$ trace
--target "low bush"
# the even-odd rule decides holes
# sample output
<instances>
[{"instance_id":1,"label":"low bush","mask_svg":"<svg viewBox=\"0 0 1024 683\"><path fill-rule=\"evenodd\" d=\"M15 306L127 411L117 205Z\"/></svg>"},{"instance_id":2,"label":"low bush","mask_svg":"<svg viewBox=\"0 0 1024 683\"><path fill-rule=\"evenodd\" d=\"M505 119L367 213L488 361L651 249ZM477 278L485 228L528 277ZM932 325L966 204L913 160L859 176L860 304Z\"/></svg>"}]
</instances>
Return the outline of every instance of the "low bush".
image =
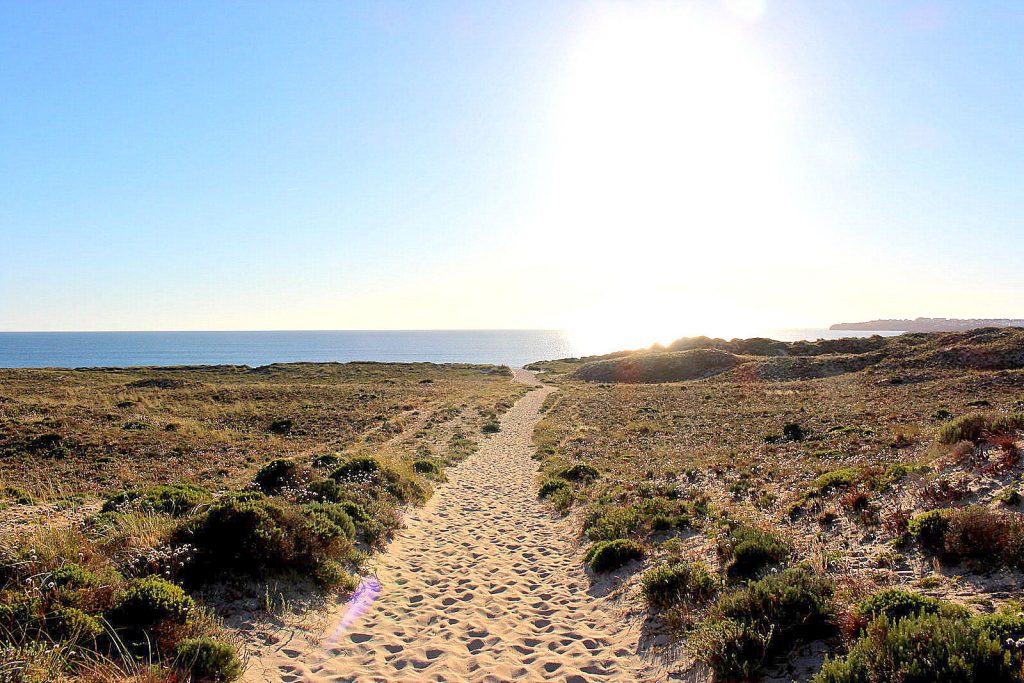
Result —
<instances>
[{"instance_id":1,"label":"low bush","mask_svg":"<svg viewBox=\"0 0 1024 683\"><path fill-rule=\"evenodd\" d=\"M123 588L115 597L109 616L110 622L116 626L148 628L164 622L183 624L195 607L192 598L185 594L181 587L160 577L152 576L128 581Z\"/></svg>"},{"instance_id":2,"label":"low bush","mask_svg":"<svg viewBox=\"0 0 1024 683\"><path fill-rule=\"evenodd\" d=\"M254 484L263 492L270 495L278 494L288 488L296 488L301 486L312 478L306 468L289 459L275 459L262 467L256 474L254 478Z\"/></svg>"},{"instance_id":3,"label":"low bush","mask_svg":"<svg viewBox=\"0 0 1024 683\"><path fill-rule=\"evenodd\" d=\"M343 531L346 538L350 540L355 539L355 525L351 516L349 515L345 505L336 503L328 503L320 502L318 503L311 503L303 505L301 509L304 514L314 519L322 518L328 522L335 525Z\"/></svg>"},{"instance_id":4,"label":"low bush","mask_svg":"<svg viewBox=\"0 0 1024 683\"><path fill-rule=\"evenodd\" d=\"M593 571L600 573L614 571L634 560L642 559L645 554L644 548L634 541L621 539L607 541L600 541L593 544L586 553L585 560Z\"/></svg>"},{"instance_id":5,"label":"low bush","mask_svg":"<svg viewBox=\"0 0 1024 683\"><path fill-rule=\"evenodd\" d=\"M196 553L192 574L194 580L218 576L222 570L260 575L275 571L290 569L312 577L316 577L318 567L326 561L347 559L353 550L349 525L339 526L333 519L350 519L342 505L337 508L313 505L306 509L294 507L258 494L236 494L224 498L181 527L176 534L177 541L193 545Z\"/></svg>"},{"instance_id":6,"label":"low bush","mask_svg":"<svg viewBox=\"0 0 1024 683\"><path fill-rule=\"evenodd\" d=\"M861 601L853 610L854 616L864 625L878 617L883 617L894 623L904 618L927 614L936 614L950 618L967 618L970 614L966 608L935 598L899 589L893 588L881 591Z\"/></svg>"},{"instance_id":7,"label":"low bush","mask_svg":"<svg viewBox=\"0 0 1024 683\"><path fill-rule=\"evenodd\" d=\"M952 445L962 441L978 442L982 439L989 422L987 416L980 414L972 414L956 418L941 426L938 433L938 440L943 443Z\"/></svg>"},{"instance_id":8,"label":"low bush","mask_svg":"<svg viewBox=\"0 0 1024 683\"><path fill-rule=\"evenodd\" d=\"M100 512L116 512L130 507L145 512L166 514L179 517L189 514L198 506L209 501L212 497L206 489L188 484L168 484L139 489L133 489L108 497L102 507Z\"/></svg>"},{"instance_id":9,"label":"low bush","mask_svg":"<svg viewBox=\"0 0 1024 683\"><path fill-rule=\"evenodd\" d=\"M413 468L417 473L432 477L440 476L441 469L437 462L427 459L421 459L415 461L413 464Z\"/></svg>"},{"instance_id":10,"label":"low bush","mask_svg":"<svg viewBox=\"0 0 1024 683\"><path fill-rule=\"evenodd\" d=\"M754 576L769 566L785 562L793 551L788 543L773 533L745 524L741 524L732 530L724 542L719 543L719 553L724 561L727 575L733 578L748 578Z\"/></svg>"},{"instance_id":11,"label":"low bush","mask_svg":"<svg viewBox=\"0 0 1024 683\"><path fill-rule=\"evenodd\" d=\"M962 441L977 443L983 441L986 437L1006 434L1024 429L1024 413L1019 412L1011 414L995 415L978 413L962 416L946 423L939 429L938 439L941 443L952 445Z\"/></svg>"},{"instance_id":12,"label":"low bush","mask_svg":"<svg viewBox=\"0 0 1024 683\"><path fill-rule=\"evenodd\" d=\"M377 497L383 494L390 495L398 504L421 503L426 500L428 492L415 478L389 466L385 466L373 456L360 456L351 459L340 466L330 474L330 478L341 485L362 486L367 495Z\"/></svg>"},{"instance_id":13,"label":"low bush","mask_svg":"<svg viewBox=\"0 0 1024 683\"><path fill-rule=\"evenodd\" d=\"M897 680L901 683L932 683L938 681L984 681L988 683L1020 683L1020 668L1009 651L1003 649L999 642L971 620L944 617L936 614L922 614L893 622L883 617L871 621L865 635L855 643L846 658L826 660L820 673L813 679L813 683L872 683Z\"/></svg>"},{"instance_id":14,"label":"low bush","mask_svg":"<svg viewBox=\"0 0 1024 683\"><path fill-rule=\"evenodd\" d=\"M326 470L334 468L341 462L341 458L336 454L321 454L313 459L312 464L314 467Z\"/></svg>"},{"instance_id":15,"label":"low bush","mask_svg":"<svg viewBox=\"0 0 1024 683\"><path fill-rule=\"evenodd\" d=\"M188 673L197 681L233 681L240 677L243 669L242 664L234 648L229 644L210 637L184 639L176 647L176 667Z\"/></svg>"},{"instance_id":16,"label":"low bush","mask_svg":"<svg viewBox=\"0 0 1024 683\"><path fill-rule=\"evenodd\" d=\"M90 588L96 587L100 585L101 581L100 577L93 572L75 563L67 563L53 570L50 574L49 581L59 588L67 587L71 589Z\"/></svg>"},{"instance_id":17,"label":"low bush","mask_svg":"<svg viewBox=\"0 0 1024 683\"><path fill-rule=\"evenodd\" d=\"M702 565L676 561L648 570L642 577L643 593L650 607L656 610L663 610L674 605L683 604L702 604L712 598L718 591L721 583L718 577L712 574Z\"/></svg>"},{"instance_id":18,"label":"low bush","mask_svg":"<svg viewBox=\"0 0 1024 683\"><path fill-rule=\"evenodd\" d=\"M381 470L381 466L378 460L371 456L360 456L351 459L336 468L329 476L336 481L341 481L364 475L371 475Z\"/></svg>"},{"instance_id":19,"label":"low bush","mask_svg":"<svg viewBox=\"0 0 1024 683\"><path fill-rule=\"evenodd\" d=\"M909 530L924 549L949 562L971 560L987 568L999 566L1024 567L1024 522L1015 514L979 505L972 505L963 508L936 510L918 515L910 521Z\"/></svg>"},{"instance_id":20,"label":"low bush","mask_svg":"<svg viewBox=\"0 0 1024 683\"><path fill-rule=\"evenodd\" d=\"M691 517L686 502L659 497L642 500L627 506L604 506L596 508L584 522L584 531L590 540L595 541L625 538L633 535L644 536L653 531L663 531L672 528L685 528L690 525Z\"/></svg>"},{"instance_id":21,"label":"low bush","mask_svg":"<svg viewBox=\"0 0 1024 683\"><path fill-rule=\"evenodd\" d=\"M836 490L848 488L859 481L862 477L861 472L855 469L841 469L824 473L815 479L813 483L814 488L818 493L823 495Z\"/></svg>"},{"instance_id":22,"label":"low bush","mask_svg":"<svg viewBox=\"0 0 1024 683\"><path fill-rule=\"evenodd\" d=\"M587 482L595 480L600 476L599 470L593 466L583 463L578 463L559 472L557 476L563 479L574 482Z\"/></svg>"},{"instance_id":23,"label":"low bush","mask_svg":"<svg viewBox=\"0 0 1024 683\"><path fill-rule=\"evenodd\" d=\"M491 434L498 433L501 429L500 423L492 420L484 424L481 429L482 433L487 434Z\"/></svg>"},{"instance_id":24,"label":"low bush","mask_svg":"<svg viewBox=\"0 0 1024 683\"><path fill-rule=\"evenodd\" d=\"M819 637L830 616L831 582L803 567L795 567L750 583L744 587L721 596L697 634L697 650L702 658L718 675L727 679L753 677L761 668L766 658L787 648L795 639L812 633Z\"/></svg>"},{"instance_id":25,"label":"low bush","mask_svg":"<svg viewBox=\"0 0 1024 683\"><path fill-rule=\"evenodd\" d=\"M925 549L932 552L942 552L945 544L945 534L949 527L949 518L951 511L947 509L936 509L915 516L909 521L908 530L912 537Z\"/></svg>"},{"instance_id":26,"label":"low bush","mask_svg":"<svg viewBox=\"0 0 1024 683\"><path fill-rule=\"evenodd\" d=\"M1008 640L1016 641L1024 637L1024 617L1021 613L1014 611L1006 611L994 614L984 615L974 618L975 625L985 634L1000 643L1004 643Z\"/></svg>"},{"instance_id":27,"label":"low bush","mask_svg":"<svg viewBox=\"0 0 1024 683\"><path fill-rule=\"evenodd\" d=\"M539 496L542 498L548 498L560 491L571 489L571 484L567 481L563 479L556 479L547 479L542 482L539 491Z\"/></svg>"},{"instance_id":28,"label":"low bush","mask_svg":"<svg viewBox=\"0 0 1024 683\"><path fill-rule=\"evenodd\" d=\"M92 643L104 632L103 627L98 619L75 607L60 608L48 615L46 622L46 630L49 636L58 641L63 641L81 645Z\"/></svg>"}]
</instances>

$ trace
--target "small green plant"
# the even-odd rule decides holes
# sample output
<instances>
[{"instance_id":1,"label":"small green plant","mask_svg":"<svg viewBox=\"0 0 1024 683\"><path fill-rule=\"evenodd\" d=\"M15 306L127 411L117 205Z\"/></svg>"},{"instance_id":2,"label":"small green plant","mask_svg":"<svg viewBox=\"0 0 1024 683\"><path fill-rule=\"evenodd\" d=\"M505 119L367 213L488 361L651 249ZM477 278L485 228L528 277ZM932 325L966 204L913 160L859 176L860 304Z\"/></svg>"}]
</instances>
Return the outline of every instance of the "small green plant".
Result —
<instances>
[{"instance_id":1,"label":"small green plant","mask_svg":"<svg viewBox=\"0 0 1024 683\"><path fill-rule=\"evenodd\" d=\"M721 583L718 577L712 574L702 565L676 561L646 571L642 578L643 593L651 609L662 610L678 604L702 604L714 596L718 591Z\"/></svg>"},{"instance_id":2,"label":"small green plant","mask_svg":"<svg viewBox=\"0 0 1024 683\"><path fill-rule=\"evenodd\" d=\"M770 565L782 563L793 553L790 545L775 534L743 523L731 531L725 542L719 545L719 551L726 563L726 574L733 578L748 578L757 574Z\"/></svg>"},{"instance_id":3,"label":"small green plant","mask_svg":"<svg viewBox=\"0 0 1024 683\"><path fill-rule=\"evenodd\" d=\"M547 479L540 484L539 495L542 498L548 498L561 491L567 490L571 489L571 484L567 481L563 479Z\"/></svg>"},{"instance_id":4,"label":"small green plant","mask_svg":"<svg viewBox=\"0 0 1024 683\"><path fill-rule=\"evenodd\" d=\"M210 637L184 639L176 647L176 667L188 673L198 681L233 681L240 677L243 669L242 664L234 648L229 644Z\"/></svg>"},{"instance_id":5,"label":"small green plant","mask_svg":"<svg viewBox=\"0 0 1024 683\"><path fill-rule=\"evenodd\" d=\"M110 622L116 625L128 627L149 628L164 622L183 624L194 609L194 602L179 586L159 577L152 576L128 581L123 589L115 598L110 613Z\"/></svg>"},{"instance_id":6,"label":"small green plant","mask_svg":"<svg viewBox=\"0 0 1024 683\"><path fill-rule=\"evenodd\" d=\"M832 583L801 565L750 583L744 587L721 596L709 616L698 630L696 642L702 658L719 676L728 679L753 677L761 668L766 658L786 648L796 639L811 633L819 635L831 616L829 603L832 595Z\"/></svg>"},{"instance_id":7,"label":"small green plant","mask_svg":"<svg viewBox=\"0 0 1024 683\"><path fill-rule=\"evenodd\" d=\"M1019 664L1015 664L1010 652L1002 648L1001 644L971 620L945 617L935 614L923 614L902 619L894 623L883 617L876 619L869 624L865 635L858 640L845 658L827 660L812 683L873 683L877 681L899 681L903 683L930 683L938 681L984 681L988 683L1020 683Z\"/></svg>"},{"instance_id":8,"label":"small green plant","mask_svg":"<svg viewBox=\"0 0 1024 683\"><path fill-rule=\"evenodd\" d=\"M49 636L57 640L79 644L88 644L94 642L104 631L100 621L94 617L75 607L63 607L53 612L46 618L46 630Z\"/></svg>"},{"instance_id":9,"label":"small green plant","mask_svg":"<svg viewBox=\"0 0 1024 683\"><path fill-rule=\"evenodd\" d=\"M602 573L616 570L632 561L642 559L645 554L644 548L633 540L617 539L609 541L599 541L590 547L585 556L585 560L594 572Z\"/></svg>"},{"instance_id":10,"label":"small green plant","mask_svg":"<svg viewBox=\"0 0 1024 683\"><path fill-rule=\"evenodd\" d=\"M557 476L563 479L574 482L587 482L595 480L600 476L599 470L593 466L583 463L578 463L559 472Z\"/></svg>"},{"instance_id":11,"label":"small green plant","mask_svg":"<svg viewBox=\"0 0 1024 683\"><path fill-rule=\"evenodd\" d=\"M481 430L484 434L493 434L499 432L501 429L500 423L496 421L492 420L484 424Z\"/></svg>"},{"instance_id":12,"label":"small green plant","mask_svg":"<svg viewBox=\"0 0 1024 683\"><path fill-rule=\"evenodd\" d=\"M437 462L427 459L421 459L415 461L413 464L413 468L417 473L432 477L440 476L441 470Z\"/></svg>"},{"instance_id":13,"label":"small green plant","mask_svg":"<svg viewBox=\"0 0 1024 683\"><path fill-rule=\"evenodd\" d=\"M965 618L969 616L969 611L962 607L939 599L899 589L894 588L881 591L861 601L853 610L854 615L865 624L878 617L884 617L892 623L904 618L925 614L936 614L951 618Z\"/></svg>"},{"instance_id":14,"label":"small green plant","mask_svg":"<svg viewBox=\"0 0 1024 683\"><path fill-rule=\"evenodd\" d=\"M188 484L168 484L139 489L130 489L107 498L100 512L115 512L131 507L144 512L159 513L180 517L191 513L195 508L211 499L210 493L204 488Z\"/></svg>"},{"instance_id":15,"label":"small green plant","mask_svg":"<svg viewBox=\"0 0 1024 683\"><path fill-rule=\"evenodd\" d=\"M351 459L341 465L332 472L330 477L338 482L362 475L368 475L376 473L382 469L380 464L377 459L371 456L360 456Z\"/></svg>"},{"instance_id":16,"label":"small green plant","mask_svg":"<svg viewBox=\"0 0 1024 683\"><path fill-rule=\"evenodd\" d=\"M326 561L347 559L353 550L351 539L353 531L351 518L343 504L321 503L298 507L255 493L228 495L181 527L176 534L177 541L194 545L196 555L191 575L194 580L202 580L224 570L259 575L282 570L292 570L316 578L318 566Z\"/></svg>"},{"instance_id":17,"label":"small green plant","mask_svg":"<svg viewBox=\"0 0 1024 683\"><path fill-rule=\"evenodd\" d=\"M833 491L848 488L857 482L861 479L861 474L858 470L852 469L841 469L827 472L816 478L813 483L814 488L818 493L823 495Z\"/></svg>"},{"instance_id":18,"label":"small green plant","mask_svg":"<svg viewBox=\"0 0 1024 683\"><path fill-rule=\"evenodd\" d=\"M277 494L289 487L296 487L309 478L295 461L287 459L275 459L262 467L256 474L254 478L254 484L263 492L272 495Z\"/></svg>"},{"instance_id":19,"label":"small green plant","mask_svg":"<svg viewBox=\"0 0 1024 683\"><path fill-rule=\"evenodd\" d=\"M936 509L917 515L910 520L908 530L911 535L924 549L937 553L943 551L945 543L945 536L949 526L950 509Z\"/></svg>"}]
</instances>

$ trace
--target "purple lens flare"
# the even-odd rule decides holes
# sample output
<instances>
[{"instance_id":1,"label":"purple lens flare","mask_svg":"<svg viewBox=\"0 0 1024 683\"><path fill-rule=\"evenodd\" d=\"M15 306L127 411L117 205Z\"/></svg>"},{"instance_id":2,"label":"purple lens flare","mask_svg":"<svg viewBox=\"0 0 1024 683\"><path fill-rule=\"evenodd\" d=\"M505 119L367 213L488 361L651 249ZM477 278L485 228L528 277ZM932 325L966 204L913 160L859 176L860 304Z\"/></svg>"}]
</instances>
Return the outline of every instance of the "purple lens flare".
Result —
<instances>
[{"instance_id":1,"label":"purple lens flare","mask_svg":"<svg viewBox=\"0 0 1024 683\"><path fill-rule=\"evenodd\" d=\"M339 623L332 632L327 641L330 644L336 644L343 634L357 622L371 607L381 592L381 584L375 575L361 579L360 583L347 602Z\"/></svg>"}]
</instances>

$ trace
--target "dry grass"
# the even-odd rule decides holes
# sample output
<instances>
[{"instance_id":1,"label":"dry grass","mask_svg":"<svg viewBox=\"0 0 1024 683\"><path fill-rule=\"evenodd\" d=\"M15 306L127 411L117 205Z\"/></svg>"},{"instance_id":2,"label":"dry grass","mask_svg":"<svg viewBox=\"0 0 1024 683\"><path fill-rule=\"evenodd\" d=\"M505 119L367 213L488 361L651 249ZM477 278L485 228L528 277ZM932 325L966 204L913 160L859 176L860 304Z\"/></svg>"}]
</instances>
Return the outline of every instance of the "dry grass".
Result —
<instances>
[{"instance_id":1,"label":"dry grass","mask_svg":"<svg viewBox=\"0 0 1024 683\"><path fill-rule=\"evenodd\" d=\"M1011 330L988 334L917 335L898 342L867 342L827 349L845 358L878 353L881 346L891 346L890 355L874 356L867 370L839 370L828 352L804 357L782 356L755 361L767 367L781 361L800 368L830 368L822 378L770 380L787 373L752 372L743 365L706 379L667 383L636 383L627 373L618 384L578 380L606 373L609 361L590 359L537 364L560 389L535 434L548 496L559 509L577 509L581 537L597 528L604 539L610 526L592 520L629 519L617 532L648 547L647 569L671 562L704 563L726 579L730 530L747 523L772 532L794 548L793 561L807 563L836 586L833 604L838 623L852 602L886 585L899 585L988 611L1005 602L1007 592L1024 589L1024 576L997 558L955 565L907 540L906 527L910 515L932 508L977 504L1001 508L1019 518L1016 493L1022 472L1019 449L1024 370L980 367L1017 365L1024 331ZM971 433L971 443L951 439L950 420L984 412L984 428ZM597 480L552 485L567 468L586 463L601 472ZM743 341L710 346L736 353L776 352L793 347ZM681 627L671 607L648 625L652 628ZM640 604L640 589L624 591ZM831 647L841 647L837 629ZM636 367L620 359L618 368Z\"/></svg>"}]
</instances>

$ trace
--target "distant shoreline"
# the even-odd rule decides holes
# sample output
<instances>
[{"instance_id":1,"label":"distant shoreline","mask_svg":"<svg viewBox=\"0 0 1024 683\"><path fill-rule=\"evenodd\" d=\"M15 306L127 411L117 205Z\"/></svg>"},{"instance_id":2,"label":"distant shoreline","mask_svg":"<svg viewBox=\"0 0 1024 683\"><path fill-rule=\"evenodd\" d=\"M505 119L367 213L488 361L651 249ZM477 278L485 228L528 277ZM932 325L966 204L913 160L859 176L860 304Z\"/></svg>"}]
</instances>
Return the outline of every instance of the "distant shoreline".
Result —
<instances>
[{"instance_id":1,"label":"distant shoreline","mask_svg":"<svg viewBox=\"0 0 1024 683\"><path fill-rule=\"evenodd\" d=\"M918 318L914 319L883 319L860 322L832 324L829 329L835 331L880 331L903 332L955 332L987 327L1024 327L1024 319L958 319L936 318Z\"/></svg>"}]
</instances>

